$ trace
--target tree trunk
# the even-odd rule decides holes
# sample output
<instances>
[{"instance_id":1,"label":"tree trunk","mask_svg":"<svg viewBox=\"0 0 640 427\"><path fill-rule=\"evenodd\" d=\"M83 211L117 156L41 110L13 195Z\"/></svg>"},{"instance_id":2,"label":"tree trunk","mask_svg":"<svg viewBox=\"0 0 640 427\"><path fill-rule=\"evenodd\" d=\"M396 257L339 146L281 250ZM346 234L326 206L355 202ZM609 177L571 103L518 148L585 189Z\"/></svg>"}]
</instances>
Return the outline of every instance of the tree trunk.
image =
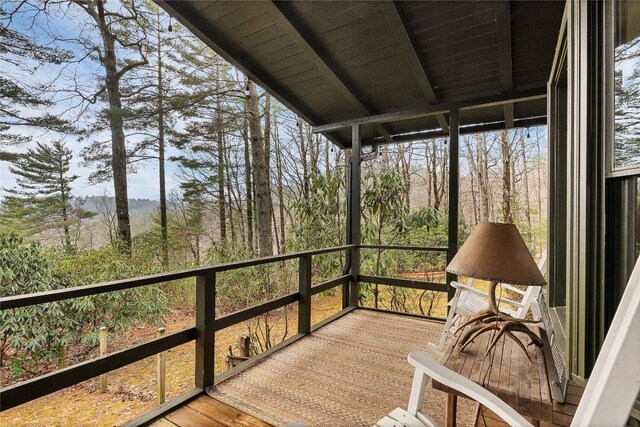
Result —
<instances>
[{"instance_id":1,"label":"tree trunk","mask_svg":"<svg viewBox=\"0 0 640 427\"><path fill-rule=\"evenodd\" d=\"M401 145L400 152L400 162L402 175L405 183L404 188L404 195L403 193L406 209L407 207L407 212L410 212L411 203L410 199L411 189L411 177L410 172L412 148L414 148L410 142L407 148Z\"/></svg>"},{"instance_id":2,"label":"tree trunk","mask_svg":"<svg viewBox=\"0 0 640 427\"><path fill-rule=\"evenodd\" d=\"M474 224L478 224L480 215L479 212L479 208L477 192L476 187L476 178L478 174L478 166L475 158L474 153L469 141L471 139L468 137L464 137L463 141L467 150L467 160L469 164L470 172L469 170L470 180L470 188L473 206Z\"/></svg>"},{"instance_id":3,"label":"tree trunk","mask_svg":"<svg viewBox=\"0 0 640 427\"><path fill-rule=\"evenodd\" d=\"M311 166L311 172L314 174L319 174L320 147L320 135L316 135L315 138L310 127L307 127L307 137L309 142Z\"/></svg>"},{"instance_id":4,"label":"tree trunk","mask_svg":"<svg viewBox=\"0 0 640 427\"><path fill-rule=\"evenodd\" d=\"M271 131L272 127L271 120L271 101L269 93L265 93L265 98L264 117L265 121L264 130L264 145L265 167L267 175L267 195L269 208L273 221L273 231L275 235L276 243L276 247L279 248L278 232L275 217L273 203L273 196L270 177L271 165Z\"/></svg>"},{"instance_id":5,"label":"tree trunk","mask_svg":"<svg viewBox=\"0 0 640 427\"><path fill-rule=\"evenodd\" d=\"M436 211L438 211L440 205L438 177L437 170L437 154L436 141L434 138L431 142L432 147L430 163L431 163L430 169L431 171L431 181L433 193L433 206Z\"/></svg>"},{"instance_id":6,"label":"tree trunk","mask_svg":"<svg viewBox=\"0 0 640 427\"><path fill-rule=\"evenodd\" d=\"M530 206L529 183L529 177L527 160L526 151L526 147L524 135L520 136L522 158L523 166L524 185L525 189L524 191L525 203L525 217L527 224L527 228L528 242L530 246L532 242L532 232L531 211Z\"/></svg>"},{"instance_id":7,"label":"tree trunk","mask_svg":"<svg viewBox=\"0 0 640 427\"><path fill-rule=\"evenodd\" d=\"M274 210L272 209L271 214L272 212L272 222L275 240L275 244L279 255L282 253L281 248L278 232L278 228Z\"/></svg>"},{"instance_id":8,"label":"tree trunk","mask_svg":"<svg viewBox=\"0 0 640 427\"><path fill-rule=\"evenodd\" d=\"M329 144L331 144L332 143L325 139L324 142L324 148L325 154L324 152L325 158L325 174L329 176L330 168L330 148Z\"/></svg>"},{"instance_id":9,"label":"tree trunk","mask_svg":"<svg viewBox=\"0 0 640 427\"><path fill-rule=\"evenodd\" d=\"M305 137L303 129L303 123L299 118L297 124L299 132L299 142L300 156L302 164L303 176L303 194L305 199L309 199L310 186L309 182L308 161L307 152L308 154L308 148Z\"/></svg>"},{"instance_id":10,"label":"tree trunk","mask_svg":"<svg viewBox=\"0 0 640 427\"><path fill-rule=\"evenodd\" d=\"M246 234L244 218L245 218L244 210L240 195L239 195L241 187L239 181L238 167L231 168L230 166L232 163L230 156L229 149L226 153L227 171L227 183L228 181L227 192L229 195L229 201L233 200L240 220L238 221L240 234L240 241L246 244ZM229 209L230 217L232 217L231 209ZM232 205L230 201L228 205ZM234 185L231 185L232 181Z\"/></svg>"},{"instance_id":11,"label":"tree trunk","mask_svg":"<svg viewBox=\"0 0 640 427\"><path fill-rule=\"evenodd\" d=\"M511 187L511 153L508 135L507 131L501 131L501 148L503 172L502 175L502 199L503 221L507 223L513 223L513 219L511 205L512 188Z\"/></svg>"},{"instance_id":12,"label":"tree trunk","mask_svg":"<svg viewBox=\"0 0 640 427\"><path fill-rule=\"evenodd\" d=\"M224 170L226 189L226 195L227 199L226 203L227 211L231 234L231 241L236 244L237 240L237 236L236 229L233 212L232 198L231 179L231 175L229 169L230 164L228 150L224 150L224 157L223 155L224 163Z\"/></svg>"},{"instance_id":13,"label":"tree trunk","mask_svg":"<svg viewBox=\"0 0 640 427\"><path fill-rule=\"evenodd\" d=\"M250 159L249 128L248 98L245 107L245 111L243 125L244 154L245 170L245 180L246 202L247 235L248 249L252 251L254 247L253 222L253 204L254 206L253 197L252 172L252 167Z\"/></svg>"},{"instance_id":14,"label":"tree trunk","mask_svg":"<svg viewBox=\"0 0 640 427\"><path fill-rule=\"evenodd\" d=\"M157 85L158 91L157 98L158 120L158 144L159 166L159 186L160 208L160 214L162 265L165 269L168 267L168 236L167 213L166 187L165 168L165 140L164 117L164 101L162 73L162 53L161 48L162 46L160 20L160 14L158 10L157 19L157 35L158 39L157 54Z\"/></svg>"},{"instance_id":15,"label":"tree trunk","mask_svg":"<svg viewBox=\"0 0 640 427\"><path fill-rule=\"evenodd\" d=\"M127 254L131 254L131 232L128 203L127 172L127 157L123 124L122 96L120 89L120 76L118 72L115 47L115 40L110 31L104 15L104 0L98 0L96 4L98 9L98 26L103 40L103 62L105 69L105 84L109 107L108 115L109 119L112 147L112 171L114 186L114 192L119 239L123 245L121 249Z\"/></svg>"},{"instance_id":16,"label":"tree trunk","mask_svg":"<svg viewBox=\"0 0 640 427\"><path fill-rule=\"evenodd\" d=\"M224 138L223 119L221 97L221 87L220 64L216 63L216 88L217 92L216 97L216 106L215 121L217 144L217 169L218 199L220 236L221 240L227 240L226 221L225 181L225 170L224 157L225 145Z\"/></svg>"},{"instance_id":17,"label":"tree trunk","mask_svg":"<svg viewBox=\"0 0 640 427\"><path fill-rule=\"evenodd\" d=\"M491 206L490 201L491 191L489 183L488 168L488 150L486 142L486 136L482 134L477 137L476 148L478 152L478 175L481 205L481 210L480 221L489 221L491 217Z\"/></svg>"},{"instance_id":18,"label":"tree trunk","mask_svg":"<svg viewBox=\"0 0 640 427\"><path fill-rule=\"evenodd\" d=\"M256 216L258 232L258 242L259 256L263 257L273 255L273 243L271 221L270 189L265 151L265 140L262 133L260 115L260 108L258 96L255 83L249 79L248 84L249 93L247 101L248 105L249 126L251 141L252 160L255 182L255 192L257 209Z\"/></svg>"},{"instance_id":19,"label":"tree trunk","mask_svg":"<svg viewBox=\"0 0 640 427\"><path fill-rule=\"evenodd\" d=\"M284 179L283 178L282 155L281 146L278 130L276 127L275 149L277 181L277 188L279 211L280 233L280 253L285 253L286 240L285 219L284 204L283 183Z\"/></svg>"},{"instance_id":20,"label":"tree trunk","mask_svg":"<svg viewBox=\"0 0 640 427\"><path fill-rule=\"evenodd\" d=\"M433 206L432 201L432 189L433 183L432 185L431 164L431 154L429 142L425 143L426 177L426 182L427 186L426 190L427 196L427 206L431 207Z\"/></svg>"},{"instance_id":21,"label":"tree trunk","mask_svg":"<svg viewBox=\"0 0 640 427\"><path fill-rule=\"evenodd\" d=\"M440 178L441 182L439 199L441 204L444 199L445 194L447 194L448 188L448 176L447 172L448 160L448 150L443 149L442 154L440 165ZM448 204L444 204L445 213L448 213Z\"/></svg>"},{"instance_id":22,"label":"tree trunk","mask_svg":"<svg viewBox=\"0 0 640 427\"><path fill-rule=\"evenodd\" d=\"M58 163L58 178L60 185L61 208L61 212L63 223L64 245L68 251L71 247L70 230L69 223L69 215L68 211L69 195L67 194L64 176L64 167L63 162L61 157Z\"/></svg>"}]
</instances>

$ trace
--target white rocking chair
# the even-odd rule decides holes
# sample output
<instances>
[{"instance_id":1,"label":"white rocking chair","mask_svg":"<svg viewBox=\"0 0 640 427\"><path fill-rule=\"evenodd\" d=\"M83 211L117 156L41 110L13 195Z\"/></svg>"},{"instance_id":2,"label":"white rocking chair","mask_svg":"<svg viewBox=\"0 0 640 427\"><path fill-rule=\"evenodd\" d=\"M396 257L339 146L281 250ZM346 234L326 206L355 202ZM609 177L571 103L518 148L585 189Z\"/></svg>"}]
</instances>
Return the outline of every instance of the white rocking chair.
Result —
<instances>
[{"instance_id":1,"label":"white rocking chair","mask_svg":"<svg viewBox=\"0 0 640 427\"><path fill-rule=\"evenodd\" d=\"M452 280L451 284L456 290L454 297L448 303L449 309L449 313L445 322L442 334L437 344L429 343L429 346L441 352L443 352L448 335L455 330L459 321L462 316L472 315L487 307L488 296L487 293L473 287L473 278L469 278L466 285ZM499 284L503 289L507 289L521 296L520 301L516 301L506 298L498 298L498 302L503 304L499 306L500 311L517 318L523 318L527 315L532 303L543 288L536 286L529 286L525 291L518 288L507 284ZM538 263L538 267L543 274L546 275L547 252L545 249Z\"/></svg>"},{"instance_id":2,"label":"white rocking chair","mask_svg":"<svg viewBox=\"0 0 640 427\"><path fill-rule=\"evenodd\" d=\"M638 260L612 322L572 422L571 426L624 426L640 390L640 365L638 357L640 353L640 285L640 260ZM456 373L441 365L428 354L420 351L414 351L409 354L408 361L416 368L407 411L399 407L375 424L380 427L437 427L435 421L427 414L421 411L425 387L430 377L444 385L461 392L488 408L512 426L531 426L533 425L498 397L474 382Z\"/></svg>"}]
</instances>

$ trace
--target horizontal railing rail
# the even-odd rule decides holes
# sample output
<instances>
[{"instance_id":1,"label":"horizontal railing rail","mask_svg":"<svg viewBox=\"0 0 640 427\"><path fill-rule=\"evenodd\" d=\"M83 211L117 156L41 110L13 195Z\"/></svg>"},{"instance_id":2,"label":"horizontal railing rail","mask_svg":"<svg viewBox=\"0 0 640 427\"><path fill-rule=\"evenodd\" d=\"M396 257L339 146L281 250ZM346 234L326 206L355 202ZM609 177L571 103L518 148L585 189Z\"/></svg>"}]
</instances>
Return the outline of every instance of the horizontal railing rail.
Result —
<instances>
[{"instance_id":1,"label":"horizontal railing rail","mask_svg":"<svg viewBox=\"0 0 640 427\"><path fill-rule=\"evenodd\" d=\"M345 245L343 246L333 247L272 256L234 262L226 263L174 272L162 273L151 275L75 287L6 297L0 298L0 310L16 308L44 303L60 301L75 298L94 295L167 282L193 277L249 267L299 258L303 256L310 256L352 249L355 245Z\"/></svg>"},{"instance_id":2,"label":"horizontal railing rail","mask_svg":"<svg viewBox=\"0 0 640 427\"><path fill-rule=\"evenodd\" d=\"M171 272L57 290L0 298L0 311L129 289L144 286L165 284L172 281L189 278L196 278L196 323L194 327L171 333L113 353L93 359L0 389L0 412L162 352L196 340L195 362L195 386L201 390L214 384L214 353L216 332L293 303L298 303L298 334L275 347L279 349L316 329L311 324L311 297L342 285L342 293L349 292L349 284L362 282L446 292L446 284L398 278L363 275L353 276L346 267L341 276L312 285L312 256L336 252L346 252L347 258L352 250L369 249L445 252L447 248L435 247L384 245L344 245L339 246L220 264L175 272ZM215 317L215 294L217 273L285 261L299 259L299 285L297 291L221 316ZM353 310L358 304L347 306L349 299L343 296L343 310L318 325L323 325ZM251 366L246 361L243 366Z\"/></svg>"},{"instance_id":3,"label":"horizontal railing rail","mask_svg":"<svg viewBox=\"0 0 640 427\"><path fill-rule=\"evenodd\" d=\"M91 360L87 361L62 369L10 386L1 389L0 399L2 411L73 385L162 352L192 341L197 338L197 331L194 326L183 330L167 334L161 337Z\"/></svg>"},{"instance_id":4,"label":"horizontal railing rail","mask_svg":"<svg viewBox=\"0 0 640 427\"><path fill-rule=\"evenodd\" d=\"M314 295L327 291L335 287L346 284L349 282L350 275L344 275L337 278L324 282L318 284L311 287L311 294Z\"/></svg>"},{"instance_id":5,"label":"horizontal railing rail","mask_svg":"<svg viewBox=\"0 0 640 427\"><path fill-rule=\"evenodd\" d=\"M216 332L223 329L253 318L293 303L300 301L300 292L295 292L246 308L247 309L242 309L215 319L214 326Z\"/></svg>"},{"instance_id":6,"label":"horizontal railing rail","mask_svg":"<svg viewBox=\"0 0 640 427\"><path fill-rule=\"evenodd\" d=\"M359 282L371 283L389 286L403 287L408 288L441 292L447 292L447 284L434 282L416 280L400 278L381 276L359 275L358 278Z\"/></svg>"},{"instance_id":7,"label":"horizontal railing rail","mask_svg":"<svg viewBox=\"0 0 640 427\"><path fill-rule=\"evenodd\" d=\"M400 250L413 251L421 251L444 252L448 252L448 247L426 246L414 246L392 245L382 245L366 244L362 244L358 247L366 249Z\"/></svg>"}]
</instances>

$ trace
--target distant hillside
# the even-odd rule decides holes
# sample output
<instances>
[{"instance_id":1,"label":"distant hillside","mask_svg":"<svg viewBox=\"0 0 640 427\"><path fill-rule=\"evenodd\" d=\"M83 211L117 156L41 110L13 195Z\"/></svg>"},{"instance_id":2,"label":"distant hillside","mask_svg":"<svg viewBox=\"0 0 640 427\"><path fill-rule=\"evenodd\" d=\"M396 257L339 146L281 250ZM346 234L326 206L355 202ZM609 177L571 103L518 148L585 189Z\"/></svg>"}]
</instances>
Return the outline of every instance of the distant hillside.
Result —
<instances>
[{"instance_id":1,"label":"distant hillside","mask_svg":"<svg viewBox=\"0 0 640 427\"><path fill-rule=\"evenodd\" d=\"M114 209L115 205L115 200L113 197L95 196L88 196L86 197L78 197L77 200L83 203L83 208L88 211L99 212L103 209L100 207L106 204ZM147 199L129 199L129 210L130 214L146 214L154 211L159 205L159 201Z\"/></svg>"}]
</instances>

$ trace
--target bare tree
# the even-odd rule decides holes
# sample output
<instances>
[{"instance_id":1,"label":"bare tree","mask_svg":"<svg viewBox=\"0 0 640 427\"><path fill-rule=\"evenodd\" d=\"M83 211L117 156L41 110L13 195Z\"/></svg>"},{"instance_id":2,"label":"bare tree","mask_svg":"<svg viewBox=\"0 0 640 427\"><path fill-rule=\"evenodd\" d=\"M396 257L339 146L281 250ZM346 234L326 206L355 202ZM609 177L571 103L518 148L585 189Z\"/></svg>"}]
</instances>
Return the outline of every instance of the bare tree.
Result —
<instances>
[{"instance_id":1,"label":"bare tree","mask_svg":"<svg viewBox=\"0 0 640 427\"><path fill-rule=\"evenodd\" d=\"M502 213L504 222L509 223L513 223L512 200L512 188L511 171L512 155L508 133L506 130L500 132L502 163Z\"/></svg>"},{"instance_id":2,"label":"bare tree","mask_svg":"<svg viewBox=\"0 0 640 427\"><path fill-rule=\"evenodd\" d=\"M257 207L256 216L258 232L258 242L259 254L261 257L273 255L273 239L271 221L272 216L270 198L270 188L266 158L265 139L262 132L260 106L256 86L253 81L248 80L247 85L248 92L247 99L247 109L250 135L251 141L252 163L253 167L256 202Z\"/></svg>"}]
</instances>

